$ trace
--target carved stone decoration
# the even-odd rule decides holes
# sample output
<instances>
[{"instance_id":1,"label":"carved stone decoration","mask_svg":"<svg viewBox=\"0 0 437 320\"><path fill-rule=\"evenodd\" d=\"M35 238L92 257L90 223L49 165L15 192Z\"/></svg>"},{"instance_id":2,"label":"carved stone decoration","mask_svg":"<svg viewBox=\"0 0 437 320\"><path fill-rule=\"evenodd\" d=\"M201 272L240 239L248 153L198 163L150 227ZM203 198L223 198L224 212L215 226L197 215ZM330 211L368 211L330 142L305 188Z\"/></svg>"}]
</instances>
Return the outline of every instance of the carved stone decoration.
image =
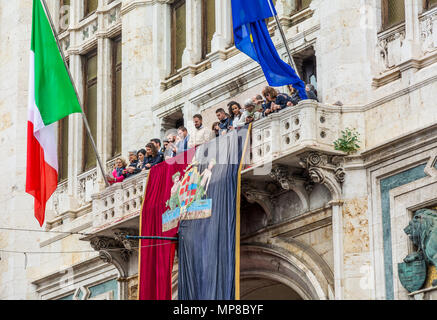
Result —
<instances>
[{"instance_id":1,"label":"carved stone decoration","mask_svg":"<svg viewBox=\"0 0 437 320\"><path fill-rule=\"evenodd\" d=\"M108 263L112 263L112 258L111 254L108 251L102 250L99 251L99 256L104 262Z\"/></svg>"},{"instance_id":2,"label":"carved stone decoration","mask_svg":"<svg viewBox=\"0 0 437 320\"><path fill-rule=\"evenodd\" d=\"M274 180L278 182L284 190L291 190L292 185L294 185L294 181L292 177L292 176L288 170L287 167L279 165L275 165L272 169L269 175Z\"/></svg>"},{"instance_id":3,"label":"carved stone decoration","mask_svg":"<svg viewBox=\"0 0 437 320\"><path fill-rule=\"evenodd\" d=\"M120 248L119 242L113 238L107 237L102 237L96 237L91 239L90 244L93 249L97 251L103 250L106 249L115 249Z\"/></svg>"},{"instance_id":4,"label":"carved stone decoration","mask_svg":"<svg viewBox=\"0 0 437 320\"><path fill-rule=\"evenodd\" d=\"M424 53L430 52L436 49L437 45L437 42L436 37L433 33L433 28L435 31L435 25L437 22L437 13L435 12L432 14L428 14L421 18L420 23L420 30L422 46L422 49Z\"/></svg>"},{"instance_id":5,"label":"carved stone decoration","mask_svg":"<svg viewBox=\"0 0 437 320\"><path fill-rule=\"evenodd\" d=\"M128 229L114 229L114 237L102 236L96 236L90 240L90 244L93 249L99 252L99 257L104 261L116 265L118 269L119 267L124 268L124 263L128 262L133 252L133 249L138 247L138 241L129 239L125 239L127 235L134 235L138 233L134 230Z\"/></svg>"},{"instance_id":6,"label":"carved stone decoration","mask_svg":"<svg viewBox=\"0 0 437 320\"><path fill-rule=\"evenodd\" d=\"M426 280L427 272L427 266L434 265L432 266L437 267L437 211L429 209L420 209L415 212L413 218L404 230L404 231L409 237L413 244L417 246L418 250L406 256L403 260L404 262L398 264L398 273L399 279L404 288L411 292L421 289ZM437 285L437 279L432 282L433 286Z\"/></svg>"},{"instance_id":7,"label":"carved stone decoration","mask_svg":"<svg viewBox=\"0 0 437 320\"><path fill-rule=\"evenodd\" d=\"M129 239L126 239L126 236L132 236L136 234L136 232L132 230L128 229L117 229L115 230L114 231L115 239L123 244L123 245L127 250L131 250L135 247L138 246L138 241L133 240Z\"/></svg>"},{"instance_id":8,"label":"carved stone decoration","mask_svg":"<svg viewBox=\"0 0 437 320\"><path fill-rule=\"evenodd\" d=\"M379 37L377 45L381 59L382 65L382 71L395 67L399 62L399 57L395 57L393 53L395 49L392 48L394 41L398 42L395 47L396 48L402 47L403 43L405 39L405 28L397 30L383 36Z\"/></svg>"},{"instance_id":9,"label":"carved stone decoration","mask_svg":"<svg viewBox=\"0 0 437 320\"><path fill-rule=\"evenodd\" d=\"M309 176L312 182L320 184L324 184L325 180L325 177L323 173L323 169L322 169L311 167L308 171Z\"/></svg>"},{"instance_id":10,"label":"carved stone decoration","mask_svg":"<svg viewBox=\"0 0 437 320\"><path fill-rule=\"evenodd\" d=\"M336 178L339 183L343 183L345 179L345 175L346 175L345 171L343 167L339 167L337 168L336 168L334 173Z\"/></svg>"},{"instance_id":11,"label":"carved stone decoration","mask_svg":"<svg viewBox=\"0 0 437 320\"><path fill-rule=\"evenodd\" d=\"M314 183L326 185L331 192L334 198L341 198L341 185L345 180L346 173L343 167L344 157L327 155L316 152L310 152L303 155L300 159L299 164L306 169L308 180L305 184L305 188L309 194L312 191Z\"/></svg>"}]
</instances>

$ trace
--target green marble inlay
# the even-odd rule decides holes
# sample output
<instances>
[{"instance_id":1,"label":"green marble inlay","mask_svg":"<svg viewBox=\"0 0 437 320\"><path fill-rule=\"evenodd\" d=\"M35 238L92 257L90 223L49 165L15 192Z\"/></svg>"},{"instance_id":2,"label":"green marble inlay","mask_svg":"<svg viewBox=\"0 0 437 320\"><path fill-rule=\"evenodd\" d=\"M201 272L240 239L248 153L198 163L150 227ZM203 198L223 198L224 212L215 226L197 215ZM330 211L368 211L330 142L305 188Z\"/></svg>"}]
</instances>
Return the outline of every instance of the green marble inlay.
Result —
<instances>
[{"instance_id":1,"label":"green marble inlay","mask_svg":"<svg viewBox=\"0 0 437 320\"><path fill-rule=\"evenodd\" d=\"M382 215L383 233L383 246L384 256L385 278L386 299L390 300L394 300L393 275L392 248L390 212L390 198L389 194L390 190L417 180L426 177L426 175L424 171L426 164L423 164L418 166L381 180L380 182Z\"/></svg>"},{"instance_id":2,"label":"green marble inlay","mask_svg":"<svg viewBox=\"0 0 437 320\"><path fill-rule=\"evenodd\" d=\"M89 298L92 298L104 293L111 291L114 291L114 300L118 300L118 284L116 278L112 280L108 281L95 286L89 287L90 294Z\"/></svg>"},{"instance_id":3,"label":"green marble inlay","mask_svg":"<svg viewBox=\"0 0 437 320\"><path fill-rule=\"evenodd\" d=\"M59 299L57 300L73 300L73 294L66 296Z\"/></svg>"}]
</instances>

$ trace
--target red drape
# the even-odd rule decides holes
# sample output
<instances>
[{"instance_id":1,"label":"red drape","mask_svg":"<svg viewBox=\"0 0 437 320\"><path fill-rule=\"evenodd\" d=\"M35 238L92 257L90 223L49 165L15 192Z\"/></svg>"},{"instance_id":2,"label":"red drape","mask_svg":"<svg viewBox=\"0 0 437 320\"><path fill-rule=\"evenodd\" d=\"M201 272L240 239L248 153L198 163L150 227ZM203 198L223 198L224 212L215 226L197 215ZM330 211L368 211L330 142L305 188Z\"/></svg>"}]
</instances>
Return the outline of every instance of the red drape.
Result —
<instances>
[{"instance_id":1,"label":"red drape","mask_svg":"<svg viewBox=\"0 0 437 320\"><path fill-rule=\"evenodd\" d=\"M167 209L165 203L170 198L170 194L173 183L172 177L176 172L180 172L182 176L185 169L190 162L194 155L195 149L190 150L155 166L150 170L141 214L140 236L153 236L176 237L178 228L175 228L166 232L162 232L162 215ZM140 240L139 275L139 300L171 300L172 293L171 286L171 274L175 252L176 242L169 240Z\"/></svg>"}]
</instances>

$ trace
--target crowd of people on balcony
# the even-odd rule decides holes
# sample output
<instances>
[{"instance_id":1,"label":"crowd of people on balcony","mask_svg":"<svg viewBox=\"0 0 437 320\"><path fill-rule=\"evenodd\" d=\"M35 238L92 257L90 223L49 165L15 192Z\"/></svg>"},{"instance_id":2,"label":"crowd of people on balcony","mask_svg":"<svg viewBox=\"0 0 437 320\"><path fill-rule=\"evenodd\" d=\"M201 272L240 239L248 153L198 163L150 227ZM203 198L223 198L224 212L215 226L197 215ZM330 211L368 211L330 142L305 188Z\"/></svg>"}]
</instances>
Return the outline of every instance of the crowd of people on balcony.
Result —
<instances>
[{"instance_id":1,"label":"crowd of people on balcony","mask_svg":"<svg viewBox=\"0 0 437 320\"><path fill-rule=\"evenodd\" d=\"M121 182L125 179L152 168L154 166L187 150L205 143L232 130L240 128L252 122L259 120L283 109L297 105L301 99L297 91L290 84L289 88L290 94L282 93L278 92L274 87L267 86L262 90L262 95L259 94L250 99L247 99L242 106L236 101L230 101L227 105L227 110L220 108L216 110L216 116L218 121L214 122L211 129L208 128L203 125L203 117L199 114L193 115L194 130L189 133L186 127L180 126L177 131L168 135L161 146L161 140L157 138L151 140L146 144L144 149L137 150L130 150L128 156L129 164L121 157L116 159L112 173L107 175L107 179L110 184ZM318 101L317 97L317 93L312 84L306 84L306 93L309 99Z\"/></svg>"}]
</instances>

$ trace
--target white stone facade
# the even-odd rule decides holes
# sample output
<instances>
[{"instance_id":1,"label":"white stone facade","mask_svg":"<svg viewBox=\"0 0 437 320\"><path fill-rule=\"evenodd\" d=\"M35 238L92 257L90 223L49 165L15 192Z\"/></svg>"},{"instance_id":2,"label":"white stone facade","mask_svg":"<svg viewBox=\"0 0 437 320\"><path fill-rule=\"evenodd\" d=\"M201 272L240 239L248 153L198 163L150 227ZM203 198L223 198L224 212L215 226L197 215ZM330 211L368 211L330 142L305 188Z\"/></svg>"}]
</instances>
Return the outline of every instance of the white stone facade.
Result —
<instances>
[{"instance_id":1,"label":"white stone facade","mask_svg":"<svg viewBox=\"0 0 437 320\"><path fill-rule=\"evenodd\" d=\"M313 0L308 8L296 12L295 0L276 0L276 7L293 55L313 50L316 56L318 103L309 100L253 124L251 168L243 170L242 238L241 261L242 298L266 298L267 291L260 291L262 286L276 288L272 297L307 299L394 299L433 298L432 288L411 296L398 281L397 264L414 249L403 231L415 209L437 207L437 114L434 107L437 95L437 8L424 9L422 0L405 0L405 22L382 31L382 0ZM266 82L260 67L233 46L230 0L215 0L215 30L210 51L202 61L201 0L186 0L186 46L182 58L182 68L171 74L171 0L100 0L96 12L82 19L83 0L71 0L69 28L59 36L80 96L83 92L82 56L95 49L98 57L97 108L97 147L107 169L115 160L111 157L112 59L111 40L122 37L122 155L141 147L152 138L162 137L175 115L182 115L188 130L193 129L192 116L201 112L208 128L215 120L215 110L233 99L240 102L261 92ZM141 175L106 189L100 170L81 171L83 123L79 114L69 118L68 179L60 185L47 206L45 233L0 230L0 299L122 299L135 298L138 258L134 249L115 255L106 246L126 245L116 237L124 232L137 232L146 175ZM25 193L27 96L32 0L0 1L0 144L7 168L0 173L0 226L41 231L33 215L33 198ZM356 128L360 135L360 150L350 155L334 150L333 143L345 128ZM286 60L285 49L274 23L270 22L269 27L279 53ZM47 0L57 26L59 22L60 0ZM175 266L174 285L176 298L177 275Z\"/></svg>"}]
</instances>

